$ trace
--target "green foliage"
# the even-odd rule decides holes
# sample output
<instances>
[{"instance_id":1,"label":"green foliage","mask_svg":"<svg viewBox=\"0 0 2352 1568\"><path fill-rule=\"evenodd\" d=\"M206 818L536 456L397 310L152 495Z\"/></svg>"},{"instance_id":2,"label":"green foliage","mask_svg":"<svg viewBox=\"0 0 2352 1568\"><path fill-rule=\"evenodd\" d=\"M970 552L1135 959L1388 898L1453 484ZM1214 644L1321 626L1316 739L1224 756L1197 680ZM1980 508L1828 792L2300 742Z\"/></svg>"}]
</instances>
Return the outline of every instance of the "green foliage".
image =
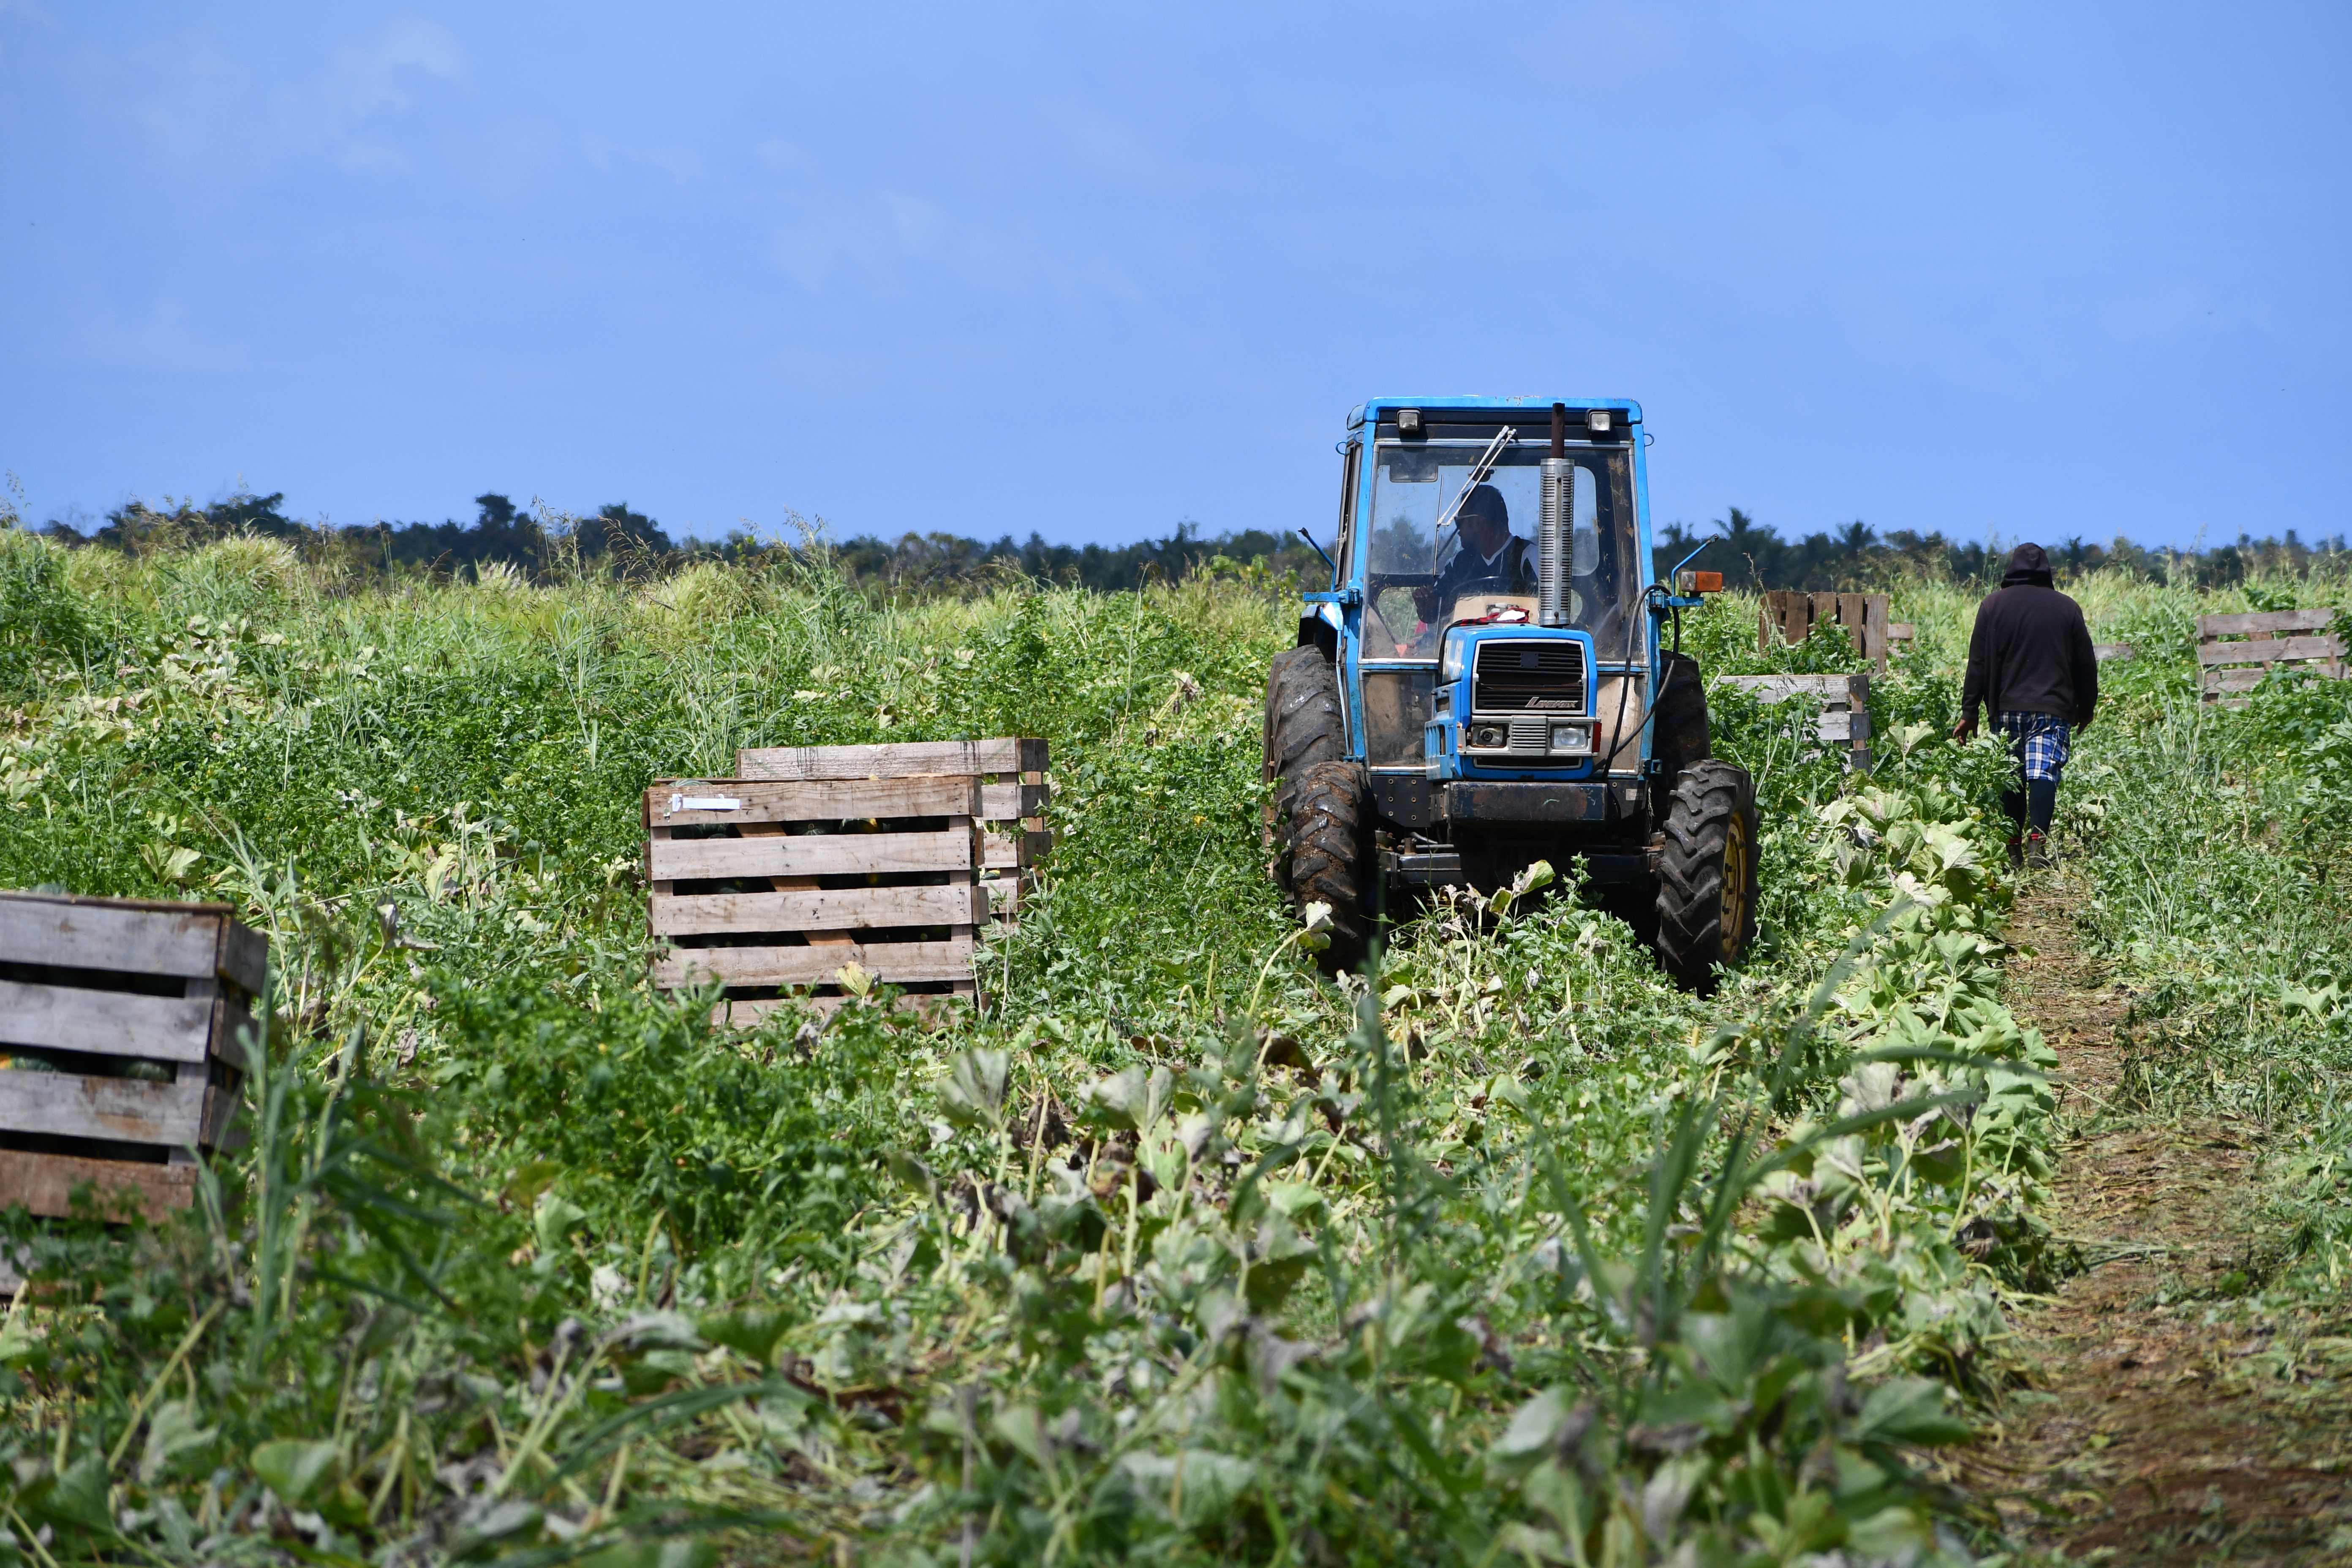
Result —
<instances>
[{"instance_id":1,"label":"green foliage","mask_svg":"<svg viewBox=\"0 0 2352 1568\"><path fill-rule=\"evenodd\" d=\"M1395 931L1378 976L1326 984L1264 876L1256 733L1265 668L1296 615L1260 582L1185 581L1118 596L1023 589L892 606L790 556L629 585L606 578L359 593L285 555L227 542L44 580L115 652L56 667L0 739L0 883L228 898L274 939L272 1053L248 1092L252 1144L217 1164L205 1204L163 1226L16 1224L38 1283L0 1331L14 1507L82 1560L212 1561L282 1550L332 1559L701 1562L688 1536L758 1529L903 1559L1255 1561L1795 1560L1807 1552L1958 1562L1947 1506L1911 1451L1956 1438L2000 1368L2000 1292L2048 1280L2032 1193L2047 1163L2046 1047L2000 1001L2000 837L1981 814L1995 749L1943 741L1948 662L1889 682L1880 776L1855 781L1810 737L1810 715L1725 694L1717 747L1754 769L1765 811L1766 957L1703 1002L1666 986L1626 928L1559 878L1509 898L1439 902ZM1053 739L1058 848L1018 929L988 946L989 1015L932 1029L874 999L741 1035L709 1028L705 1000L647 994L636 798L654 776L726 775L738 746L1007 733ZM1754 626L1736 606L1685 626L1706 658Z\"/></svg>"},{"instance_id":2,"label":"green foliage","mask_svg":"<svg viewBox=\"0 0 2352 1568\"><path fill-rule=\"evenodd\" d=\"M83 603L67 587L63 552L47 542L12 528L0 527L0 700L16 700L30 694L46 666L79 658L91 636L90 617Z\"/></svg>"},{"instance_id":3,"label":"green foliage","mask_svg":"<svg viewBox=\"0 0 2352 1568\"><path fill-rule=\"evenodd\" d=\"M2136 994L2131 1018L2135 1041L2120 1088L2126 1109L2183 1118L2239 1118L2271 1152L2272 1226L2253 1253L2252 1275L2282 1301L2335 1300L2352 1257L2352 1108L2344 1089L2352 1062L2352 934L2340 889L2352 826L2352 682L2274 675L2238 710L2197 702L2189 668L2171 686L2129 699L2102 754L2076 773L2067 827L2094 857L2096 889L2088 905L2089 929Z\"/></svg>"}]
</instances>

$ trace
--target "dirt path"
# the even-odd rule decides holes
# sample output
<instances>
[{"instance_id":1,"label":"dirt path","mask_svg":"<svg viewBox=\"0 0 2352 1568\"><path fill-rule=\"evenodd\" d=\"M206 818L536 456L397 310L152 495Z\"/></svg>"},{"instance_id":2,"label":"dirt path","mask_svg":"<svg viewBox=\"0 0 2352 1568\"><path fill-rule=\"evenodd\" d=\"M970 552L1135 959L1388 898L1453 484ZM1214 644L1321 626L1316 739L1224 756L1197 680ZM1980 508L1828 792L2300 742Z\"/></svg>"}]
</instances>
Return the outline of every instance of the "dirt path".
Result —
<instances>
[{"instance_id":1,"label":"dirt path","mask_svg":"<svg viewBox=\"0 0 2352 1568\"><path fill-rule=\"evenodd\" d=\"M2129 997L2094 968L2075 945L2069 889L2062 877L2030 889L2011 925L2012 939L2034 952L2012 964L2010 1000L2059 1053L2061 1149L2053 1202L2045 1216L2058 1237L2078 1246L2084 1268L2017 1324L2033 1380L2006 1398L1996 1436L1963 1464L1966 1484L1994 1507L2017 1543L2079 1563L2310 1563L2352 1562L2352 1342L2313 1337L2313 1324L2265 1315L2240 1295L2262 1268L2253 1152L2229 1121L2192 1126L2126 1114L2116 1103Z\"/></svg>"}]
</instances>

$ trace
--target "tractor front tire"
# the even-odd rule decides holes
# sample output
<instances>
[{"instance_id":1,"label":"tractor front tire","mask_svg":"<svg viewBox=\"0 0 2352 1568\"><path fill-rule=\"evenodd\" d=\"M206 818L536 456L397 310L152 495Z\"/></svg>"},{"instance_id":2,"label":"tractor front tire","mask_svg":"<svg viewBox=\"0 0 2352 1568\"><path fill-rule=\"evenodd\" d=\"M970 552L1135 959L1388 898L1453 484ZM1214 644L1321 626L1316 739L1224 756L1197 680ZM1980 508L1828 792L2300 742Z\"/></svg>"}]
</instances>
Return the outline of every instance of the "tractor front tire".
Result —
<instances>
[{"instance_id":1,"label":"tractor front tire","mask_svg":"<svg viewBox=\"0 0 2352 1568\"><path fill-rule=\"evenodd\" d=\"M1662 967L1681 985L1705 995L1715 990L1717 966L1731 967L1743 958L1755 935L1759 844L1753 783L1745 770L1720 760L1703 760L1684 768L1676 778L1664 824L1656 912L1655 949Z\"/></svg>"},{"instance_id":2,"label":"tractor front tire","mask_svg":"<svg viewBox=\"0 0 2352 1568\"><path fill-rule=\"evenodd\" d=\"M1286 777L1278 800L1282 825L1277 861L1284 886L1302 917L1311 902L1328 905L1331 918L1322 932L1328 942L1317 955L1318 966L1328 976L1354 970L1363 963L1369 943L1374 862L1371 847L1369 776L1362 764L1345 759L1313 763L1294 777Z\"/></svg>"},{"instance_id":3,"label":"tractor front tire","mask_svg":"<svg viewBox=\"0 0 2352 1568\"><path fill-rule=\"evenodd\" d=\"M1289 794L1308 766L1345 759L1347 749L1336 669L1318 647L1308 643L1276 655L1270 668L1265 716L1263 780L1277 786L1266 805L1266 843L1271 849L1281 840L1289 814ZM1292 892L1286 853L1275 856L1275 877L1286 894Z\"/></svg>"}]
</instances>

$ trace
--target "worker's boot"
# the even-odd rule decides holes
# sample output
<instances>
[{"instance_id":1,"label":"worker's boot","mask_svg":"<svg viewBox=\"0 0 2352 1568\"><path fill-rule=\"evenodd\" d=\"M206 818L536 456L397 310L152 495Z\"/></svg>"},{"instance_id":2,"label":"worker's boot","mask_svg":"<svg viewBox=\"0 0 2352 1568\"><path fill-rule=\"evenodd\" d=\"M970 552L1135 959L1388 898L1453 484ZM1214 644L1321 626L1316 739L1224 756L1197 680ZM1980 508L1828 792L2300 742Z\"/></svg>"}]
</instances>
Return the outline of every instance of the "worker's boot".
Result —
<instances>
[{"instance_id":1,"label":"worker's boot","mask_svg":"<svg viewBox=\"0 0 2352 1568\"><path fill-rule=\"evenodd\" d=\"M2011 837L2007 840L2007 854L2009 868L2013 870L2021 870L2024 866L2024 842L2021 837Z\"/></svg>"},{"instance_id":2,"label":"worker's boot","mask_svg":"<svg viewBox=\"0 0 2352 1568\"><path fill-rule=\"evenodd\" d=\"M2056 866L2056 858L2047 835L2036 829L2028 836L2024 847L2025 862L2035 869L2052 869Z\"/></svg>"}]
</instances>

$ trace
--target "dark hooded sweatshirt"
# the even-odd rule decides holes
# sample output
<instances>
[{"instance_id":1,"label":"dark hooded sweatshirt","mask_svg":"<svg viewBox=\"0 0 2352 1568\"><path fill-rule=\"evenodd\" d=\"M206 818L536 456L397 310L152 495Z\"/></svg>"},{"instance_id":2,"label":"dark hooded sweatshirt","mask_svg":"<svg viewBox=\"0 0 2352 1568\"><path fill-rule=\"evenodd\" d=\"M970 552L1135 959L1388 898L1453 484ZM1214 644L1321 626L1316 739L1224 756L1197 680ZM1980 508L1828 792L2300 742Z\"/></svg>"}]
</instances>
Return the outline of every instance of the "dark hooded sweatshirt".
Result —
<instances>
[{"instance_id":1,"label":"dark hooded sweatshirt","mask_svg":"<svg viewBox=\"0 0 2352 1568\"><path fill-rule=\"evenodd\" d=\"M1982 601L1974 624L1961 701L1961 717L1973 721L1981 703L1993 716L2011 711L2046 714L2082 727L2092 721L2097 700L2097 668L2093 646L2081 609L2072 598L2055 590L2046 553L2037 545L2026 543L2013 551L2000 589Z\"/></svg>"}]
</instances>

